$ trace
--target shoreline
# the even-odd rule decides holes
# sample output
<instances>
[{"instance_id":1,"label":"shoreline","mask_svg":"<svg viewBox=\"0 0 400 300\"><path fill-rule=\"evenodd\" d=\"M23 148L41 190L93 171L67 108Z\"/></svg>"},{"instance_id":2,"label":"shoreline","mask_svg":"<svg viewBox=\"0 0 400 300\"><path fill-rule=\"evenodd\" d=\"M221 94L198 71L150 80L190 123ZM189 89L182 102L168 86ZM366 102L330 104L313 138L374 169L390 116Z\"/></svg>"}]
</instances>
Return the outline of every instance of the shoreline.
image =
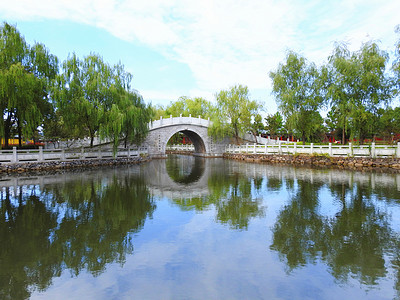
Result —
<instances>
[{"instance_id":1,"label":"shoreline","mask_svg":"<svg viewBox=\"0 0 400 300\"><path fill-rule=\"evenodd\" d=\"M254 154L248 154L242 153L240 154L224 153L223 158L248 162L268 164L280 164L318 168L329 169L338 169L358 171L377 171L389 173L400 173L400 158L379 158L357 157L331 157L319 155L276 155Z\"/></svg>"},{"instance_id":2,"label":"shoreline","mask_svg":"<svg viewBox=\"0 0 400 300\"><path fill-rule=\"evenodd\" d=\"M400 158L379 158L357 157L331 157L320 155L275 155L236 153L237 154L228 153L224 153L223 159L230 159L252 163L273 164L278 164L307 167L325 169L338 169L358 171L376 171L390 173L400 173ZM26 162L10 164L0 164L0 174L12 174L31 173L55 171L78 170L80 169L85 170L100 167L127 165L135 165L147 162L152 159L148 157L135 157L131 158L101 159L60 161L30 162ZM169 154L194 155L192 153L178 151L169 151Z\"/></svg>"},{"instance_id":3,"label":"shoreline","mask_svg":"<svg viewBox=\"0 0 400 300\"><path fill-rule=\"evenodd\" d=\"M149 158L137 157L131 158L102 159L81 160L59 161L32 162L7 164L0 164L0 174L27 173L46 171L50 171L80 169L91 169L97 167L111 166L140 164L149 161Z\"/></svg>"}]
</instances>

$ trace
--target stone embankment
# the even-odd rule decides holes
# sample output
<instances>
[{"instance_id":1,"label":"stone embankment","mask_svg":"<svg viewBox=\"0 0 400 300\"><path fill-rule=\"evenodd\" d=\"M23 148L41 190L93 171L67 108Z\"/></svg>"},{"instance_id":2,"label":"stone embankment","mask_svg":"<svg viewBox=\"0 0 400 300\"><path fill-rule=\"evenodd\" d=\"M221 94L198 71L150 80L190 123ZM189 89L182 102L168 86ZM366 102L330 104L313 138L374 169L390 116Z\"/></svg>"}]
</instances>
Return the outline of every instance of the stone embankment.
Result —
<instances>
[{"instance_id":1,"label":"stone embankment","mask_svg":"<svg viewBox=\"0 0 400 300\"><path fill-rule=\"evenodd\" d=\"M36 162L24 163L4 164L0 165L0 173L19 173L28 172L47 171L52 170L75 169L81 169L97 167L104 166L110 166L132 164L138 164L144 162L148 160L148 158L142 157L134 157L130 158L103 159L82 160L60 161Z\"/></svg>"},{"instance_id":2,"label":"stone embankment","mask_svg":"<svg viewBox=\"0 0 400 300\"><path fill-rule=\"evenodd\" d=\"M180 150L166 150L166 154L173 154L188 155L193 155L194 151Z\"/></svg>"},{"instance_id":3,"label":"stone embankment","mask_svg":"<svg viewBox=\"0 0 400 300\"><path fill-rule=\"evenodd\" d=\"M225 153L223 158L230 159L241 160L249 162L266 163L299 165L323 167L333 167L342 169L365 170L377 170L393 172L400 172L400 159L396 158L379 158L357 157L332 157L320 155L274 155L252 154L239 154Z\"/></svg>"}]
</instances>

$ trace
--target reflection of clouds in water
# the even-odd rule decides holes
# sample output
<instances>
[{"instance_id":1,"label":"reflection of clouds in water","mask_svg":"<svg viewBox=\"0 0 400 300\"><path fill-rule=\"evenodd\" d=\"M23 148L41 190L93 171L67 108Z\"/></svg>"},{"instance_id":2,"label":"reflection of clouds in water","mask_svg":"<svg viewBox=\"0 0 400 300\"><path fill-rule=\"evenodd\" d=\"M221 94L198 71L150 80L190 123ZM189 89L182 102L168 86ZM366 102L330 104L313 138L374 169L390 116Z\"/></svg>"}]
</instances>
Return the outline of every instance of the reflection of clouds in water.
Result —
<instances>
[{"instance_id":1,"label":"reflection of clouds in water","mask_svg":"<svg viewBox=\"0 0 400 300\"><path fill-rule=\"evenodd\" d=\"M259 243L259 239L264 236L265 229L261 221L257 227L257 231L250 235L235 233L215 223L212 216L216 212L210 211L202 214L193 214L190 219L179 222L172 227L158 225L156 217L153 223L148 224L147 230L152 231L152 226L162 229L154 233L153 239L142 240L140 233L135 240L135 251L133 256L128 257L123 269L114 265L109 268L108 272L96 277L83 275L83 280L75 290L67 277L55 280L54 287L50 288L48 297L42 299L49 299L53 296L58 299L70 299L79 298L82 290L85 299L103 299L107 297L118 295L118 299L177 299L181 298L200 299L240 299L251 298L256 299L263 295L274 295L276 291L273 285L259 286L255 283L261 280L266 282L285 278L285 272L273 263L276 259L272 256L265 257L265 245ZM171 240L171 236L177 236L183 240L177 244ZM175 215L176 207L169 207L170 214ZM190 230L194 224L200 230ZM268 275L264 270L272 271ZM40 296L31 299L41 299Z\"/></svg>"},{"instance_id":2,"label":"reflection of clouds in water","mask_svg":"<svg viewBox=\"0 0 400 300\"><path fill-rule=\"evenodd\" d=\"M123 182L126 174L138 174L144 177L149 191L177 191L179 202L168 196L166 201L159 202L151 220L146 221L145 226L132 235L134 247L133 255L128 255L122 269L119 264L107 264L107 272L95 277L83 271L77 278L70 278L68 270L59 278L53 278L54 283L45 294L35 293L31 299L66 299L77 298L94 299L115 298L122 299L165 298L224 299L263 298L267 295L271 298L325 298L328 292L330 297L348 299L375 299L380 297L393 298L393 279L384 274L396 275L392 260L399 244L389 229L395 228L391 219L399 209L398 174L355 173L337 170L319 170L244 163L210 159L206 159L203 174L200 179L187 185L174 182L168 174L165 160L154 161L144 165L115 169L112 173L92 174L97 179L113 174L118 182ZM364 257L355 251L360 244L351 232L374 247ZM383 254L386 263L370 269L370 258ZM183 161L186 170L180 174L185 177L192 172L192 164ZM80 176L84 183L85 174L74 174L65 181L73 181ZM365 278L376 279L378 283L369 285ZM296 247L286 247L289 241L300 250L290 252ZM195 190L203 193L197 202ZM337 252L346 255L347 260L336 256ZM347 276L347 280L338 285L337 280ZM381 240L389 234L389 245ZM355 254L354 260L348 253L347 247ZM349 219L352 215L360 217L356 221ZM300 237L296 237L302 229L305 233ZM238 205L230 206L234 201L238 201ZM100 185L107 185L103 178ZM114 190L110 190L110 195L115 196ZM110 201L110 207L114 207L114 201ZM236 224L245 224L237 229ZM342 233L341 227L349 232Z\"/></svg>"}]
</instances>

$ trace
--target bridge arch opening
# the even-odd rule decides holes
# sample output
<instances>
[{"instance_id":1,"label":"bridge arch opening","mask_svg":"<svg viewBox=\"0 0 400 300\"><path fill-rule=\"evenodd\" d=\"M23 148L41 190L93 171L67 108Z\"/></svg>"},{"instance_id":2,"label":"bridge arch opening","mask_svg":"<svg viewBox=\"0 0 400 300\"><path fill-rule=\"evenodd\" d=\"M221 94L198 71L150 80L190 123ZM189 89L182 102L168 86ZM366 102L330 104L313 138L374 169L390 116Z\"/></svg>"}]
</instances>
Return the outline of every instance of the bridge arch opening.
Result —
<instances>
[{"instance_id":1,"label":"bridge arch opening","mask_svg":"<svg viewBox=\"0 0 400 300\"><path fill-rule=\"evenodd\" d=\"M178 133L180 133L182 134L190 140L194 147L195 148L194 153L206 153L206 148L205 143L201 136L197 133L191 130L187 130L180 130L176 132L169 137L167 141L167 144L171 139L172 137Z\"/></svg>"}]
</instances>

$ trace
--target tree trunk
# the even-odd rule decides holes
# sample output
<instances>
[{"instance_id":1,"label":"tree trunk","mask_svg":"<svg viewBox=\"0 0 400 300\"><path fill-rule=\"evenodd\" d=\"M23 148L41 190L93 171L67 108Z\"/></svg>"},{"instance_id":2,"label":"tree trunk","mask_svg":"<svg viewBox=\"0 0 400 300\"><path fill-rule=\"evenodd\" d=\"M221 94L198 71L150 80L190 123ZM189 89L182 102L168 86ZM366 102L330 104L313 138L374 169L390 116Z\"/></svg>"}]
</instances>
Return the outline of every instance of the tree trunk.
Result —
<instances>
[{"instance_id":1,"label":"tree trunk","mask_svg":"<svg viewBox=\"0 0 400 300\"><path fill-rule=\"evenodd\" d=\"M306 141L305 132L304 133L303 131L302 136L303 145L305 145Z\"/></svg>"},{"instance_id":2,"label":"tree trunk","mask_svg":"<svg viewBox=\"0 0 400 300\"><path fill-rule=\"evenodd\" d=\"M20 121L18 118L17 122L18 136L19 147L21 150L22 146L22 130L20 125Z\"/></svg>"},{"instance_id":3,"label":"tree trunk","mask_svg":"<svg viewBox=\"0 0 400 300\"><path fill-rule=\"evenodd\" d=\"M363 145L364 137L363 130L361 129L359 133L359 144L362 145Z\"/></svg>"},{"instance_id":4,"label":"tree trunk","mask_svg":"<svg viewBox=\"0 0 400 300\"><path fill-rule=\"evenodd\" d=\"M342 134L342 145L345 145L346 141L345 135L346 131L345 133L345 128L343 125Z\"/></svg>"},{"instance_id":5,"label":"tree trunk","mask_svg":"<svg viewBox=\"0 0 400 300\"><path fill-rule=\"evenodd\" d=\"M234 131L235 129L235 134L236 144L239 144L239 139L238 135L239 135L237 127L235 125Z\"/></svg>"},{"instance_id":6,"label":"tree trunk","mask_svg":"<svg viewBox=\"0 0 400 300\"><path fill-rule=\"evenodd\" d=\"M5 148L8 148L9 146L9 141L11 128L12 124L11 120L12 118L12 114L10 113L8 113L7 120L6 118L4 126L4 130L5 138L4 136L5 142Z\"/></svg>"}]
</instances>

